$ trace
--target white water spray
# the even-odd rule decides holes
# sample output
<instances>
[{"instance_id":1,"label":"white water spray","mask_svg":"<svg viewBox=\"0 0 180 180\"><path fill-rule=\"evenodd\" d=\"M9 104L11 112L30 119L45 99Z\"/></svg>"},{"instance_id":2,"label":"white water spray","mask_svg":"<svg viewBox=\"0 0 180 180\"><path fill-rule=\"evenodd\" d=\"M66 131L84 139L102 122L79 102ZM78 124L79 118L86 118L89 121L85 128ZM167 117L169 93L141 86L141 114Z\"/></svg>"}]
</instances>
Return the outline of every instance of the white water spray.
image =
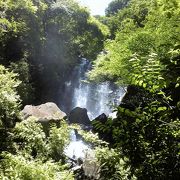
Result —
<instances>
[{"instance_id":1,"label":"white water spray","mask_svg":"<svg viewBox=\"0 0 180 180\"><path fill-rule=\"evenodd\" d=\"M67 93L63 96L68 97L64 100L63 104L65 104L62 109L66 111L71 110L76 107L86 108L88 110L88 114L90 119L94 119L95 118L104 112L107 116L108 115L112 112L113 108L113 106L119 104L124 94L124 92L123 88L118 88L110 82L106 82L98 84L92 83L87 82L87 75L86 77L87 72L91 69L91 62L86 59L82 59L80 65L76 67L75 68L72 74L72 78L65 84L65 93ZM70 103L68 103L64 101L68 101Z\"/></svg>"}]
</instances>

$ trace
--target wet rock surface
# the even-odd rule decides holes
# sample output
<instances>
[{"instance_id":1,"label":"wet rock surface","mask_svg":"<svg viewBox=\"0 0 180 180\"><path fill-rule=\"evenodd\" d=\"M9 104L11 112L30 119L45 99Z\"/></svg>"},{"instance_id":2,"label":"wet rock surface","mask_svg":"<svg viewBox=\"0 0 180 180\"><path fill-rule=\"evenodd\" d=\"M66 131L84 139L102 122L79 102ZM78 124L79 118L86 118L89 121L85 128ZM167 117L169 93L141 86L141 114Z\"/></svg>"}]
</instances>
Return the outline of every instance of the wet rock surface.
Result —
<instances>
[{"instance_id":1,"label":"wet rock surface","mask_svg":"<svg viewBox=\"0 0 180 180\"><path fill-rule=\"evenodd\" d=\"M91 125L91 121L90 120L87 113L87 109L85 108L84 108L77 107L73 109L70 113L68 117L69 124L70 123L75 123L86 126L90 126Z\"/></svg>"}]
</instances>

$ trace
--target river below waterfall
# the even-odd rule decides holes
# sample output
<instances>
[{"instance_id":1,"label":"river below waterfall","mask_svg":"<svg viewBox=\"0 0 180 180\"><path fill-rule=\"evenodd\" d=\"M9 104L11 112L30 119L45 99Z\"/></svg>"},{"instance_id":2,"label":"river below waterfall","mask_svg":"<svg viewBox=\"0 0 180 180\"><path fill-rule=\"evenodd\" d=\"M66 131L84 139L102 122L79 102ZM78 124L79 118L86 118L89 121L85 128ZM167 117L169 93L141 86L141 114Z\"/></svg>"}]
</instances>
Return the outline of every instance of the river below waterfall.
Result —
<instances>
[{"instance_id":1,"label":"river below waterfall","mask_svg":"<svg viewBox=\"0 0 180 180\"><path fill-rule=\"evenodd\" d=\"M74 131L72 129L71 134L71 141L70 143L65 150L65 154L70 158L76 159L79 158L84 158L85 156L86 151L89 150L88 144L87 146L82 140L77 140L76 136Z\"/></svg>"}]
</instances>

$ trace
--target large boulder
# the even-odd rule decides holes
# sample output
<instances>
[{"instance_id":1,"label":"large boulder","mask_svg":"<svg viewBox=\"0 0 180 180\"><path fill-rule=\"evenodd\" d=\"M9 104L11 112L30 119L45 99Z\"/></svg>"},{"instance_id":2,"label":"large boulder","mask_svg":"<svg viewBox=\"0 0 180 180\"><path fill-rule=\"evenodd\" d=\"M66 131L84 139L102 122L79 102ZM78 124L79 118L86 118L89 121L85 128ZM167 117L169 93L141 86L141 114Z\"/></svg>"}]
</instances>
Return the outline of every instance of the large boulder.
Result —
<instances>
[{"instance_id":1,"label":"large boulder","mask_svg":"<svg viewBox=\"0 0 180 180\"><path fill-rule=\"evenodd\" d=\"M76 123L82 125L88 126L92 123L91 122L89 118L87 113L87 109L78 107L74 108L70 113L68 119L70 123Z\"/></svg>"},{"instance_id":2,"label":"large boulder","mask_svg":"<svg viewBox=\"0 0 180 180\"><path fill-rule=\"evenodd\" d=\"M51 102L50 102L36 106L30 105L26 105L22 111L21 114L23 119L26 120L28 117L32 116L36 118L37 118L37 122L41 123L46 134L47 135L49 134L49 130L50 124L56 124L57 127L60 127L60 121L66 117L66 114L58 108L56 104Z\"/></svg>"}]
</instances>

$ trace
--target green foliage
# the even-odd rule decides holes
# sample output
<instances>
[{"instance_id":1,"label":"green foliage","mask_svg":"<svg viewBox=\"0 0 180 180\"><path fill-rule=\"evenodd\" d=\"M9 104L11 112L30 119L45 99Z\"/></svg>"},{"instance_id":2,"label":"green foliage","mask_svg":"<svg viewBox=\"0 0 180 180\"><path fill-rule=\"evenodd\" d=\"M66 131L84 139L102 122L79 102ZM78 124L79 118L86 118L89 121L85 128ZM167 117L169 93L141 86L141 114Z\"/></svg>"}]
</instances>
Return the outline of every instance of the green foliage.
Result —
<instances>
[{"instance_id":1,"label":"green foliage","mask_svg":"<svg viewBox=\"0 0 180 180\"><path fill-rule=\"evenodd\" d=\"M33 86L31 82L30 83L31 78L30 75L30 68L28 63L27 60L23 59L19 61L15 63L16 62L13 62L11 63L9 69L18 74L18 78L21 82L21 83L17 88L18 94L19 94L23 104L24 105L32 103L34 99L33 98L33 91L34 91L32 86Z\"/></svg>"},{"instance_id":2,"label":"green foliage","mask_svg":"<svg viewBox=\"0 0 180 180\"><path fill-rule=\"evenodd\" d=\"M45 9L44 5L46 5L39 0L39 4L35 3L31 0L25 1L13 1L7 0L9 1L1 1L1 18L3 19L0 28L0 46L1 50L0 55L0 63L8 67L11 63L11 70L17 73L20 73L20 79L22 80L22 84L18 87L18 91L19 92L24 104L30 103L31 99L30 97L34 95L31 92L32 88L30 82L29 84L30 79L29 70L30 64L29 60L38 52L39 53L41 35L40 34L40 25L38 25L39 21L37 14L41 14ZM27 89L25 88L25 84L27 85ZM22 70L19 69L21 65Z\"/></svg>"},{"instance_id":3,"label":"green foliage","mask_svg":"<svg viewBox=\"0 0 180 180\"><path fill-rule=\"evenodd\" d=\"M28 119L17 124L14 130L14 134L15 136L13 137L15 142L17 141L17 143L15 145L17 149L17 151L22 153L23 154L31 156L35 157L33 158L46 159L49 155L49 147L46 139L45 134L42 129L42 127L38 122L37 124L37 119L33 117L29 117Z\"/></svg>"},{"instance_id":4,"label":"green foliage","mask_svg":"<svg viewBox=\"0 0 180 180\"><path fill-rule=\"evenodd\" d=\"M58 91L59 87L66 79L78 61L80 57L95 58L102 49L104 40L109 34L108 28L90 15L88 11L73 0L54 1L14 0L0 0L0 63L5 66L0 66L0 137L0 152L7 151L1 154L0 171L0 179L73 179L72 173L66 170L65 161L64 148L69 144L69 129L67 124L62 122L60 128L52 127L50 129L49 138L45 137L45 135L40 124L38 124L34 118L30 118L19 123L16 123L18 117L20 105L20 97L22 100L22 104L25 105L30 103L41 102L46 99L51 100ZM8 67L12 72L3 67Z\"/></svg>"},{"instance_id":5,"label":"green foliage","mask_svg":"<svg viewBox=\"0 0 180 180\"><path fill-rule=\"evenodd\" d=\"M18 89L19 92L24 104L32 103L32 101L40 102L48 98L52 99L57 92L60 85L56 85L65 82L64 77L68 77L72 69L78 61L79 57L94 58L98 55L96 54L101 51L103 47L103 41L105 37L104 33L108 32L107 28L96 20L92 20L87 10L79 5L78 3L72 0L66 0L53 2L41 0L37 2L32 0L24 1L19 0L13 1L5 1L1 0L0 3L1 10L0 19L0 63L8 67L11 63L11 67L15 72L20 73L20 79L22 83Z\"/></svg>"},{"instance_id":6,"label":"green foliage","mask_svg":"<svg viewBox=\"0 0 180 180\"><path fill-rule=\"evenodd\" d=\"M96 25L100 30L102 34L103 34L106 39L110 34L108 27L102 23L96 18L94 17L90 17L88 20L89 23L92 24Z\"/></svg>"},{"instance_id":7,"label":"green foliage","mask_svg":"<svg viewBox=\"0 0 180 180\"><path fill-rule=\"evenodd\" d=\"M41 126L32 118L17 124L21 97L25 105L30 101L29 96L33 95L32 89L35 89L36 102L53 96L52 92L59 88L80 57L95 59L98 52L105 48L94 63L94 68L90 73L90 79L99 81L110 80L125 85L135 85L135 89L124 98L124 103L117 108L117 118L108 121L104 124L96 122L92 124L101 133L109 136L105 139L111 142L114 149L107 148L108 144L100 139L96 135L78 130L87 142L92 142L97 146L97 157L101 166L101 179L135 179L135 175L139 179L179 179L179 168L180 150L179 141L180 85L180 58L179 29L180 3L176 0L155 0L149 1L141 0L121 1L114 1L109 5L107 12L111 17L98 18L101 22L90 16L86 9L80 6L74 0L65 0L52 2L48 1L20 0L0 0L1 11L0 16L0 63L9 67L12 72L0 65L0 151L8 151L1 153L0 174L0 179L73 179L72 174L67 171L64 165L65 156L63 152L69 141L69 130L68 125L62 122L60 128L51 127L50 136L46 138ZM106 40L103 46L103 41L110 36L113 40ZM17 78L21 80L21 85Z\"/></svg>"},{"instance_id":8,"label":"green foliage","mask_svg":"<svg viewBox=\"0 0 180 180\"><path fill-rule=\"evenodd\" d=\"M72 173L66 169L69 166L64 163L65 156L64 153L64 149L69 142L69 133L70 131L67 124L63 121L60 128L54 127L50 128L50 135L48 139L42 129L42 124L38 123L36 118L30 116L28 119L21 122L17 123L11 134L13 141L14 153L12 154L8 152L4 152L1 154L0 171L0 178L9 179L25 179L23 180L30 179L34 180L37 179L50 179L54 180L59 179L65 180L66 178L70 179L74 179Z\"/></svg>"},{"instance_id":9,"label":"green foliage","mask_svg":"<svg viewBox=\"0 0 180 180\"><path fill-rule=\"evenodd\" d=\"M97 134L90 132L83 131L82 129L78 129L78 134L82 136L85 142L92 143L94 147L95 146L106 146L109 144L107 142L100 139L99 140L98 134Z\"/></svg>"},{"instance_id":10,"label":"green foliage","mask_svg":"<svg viewBox=\"0 0 180 180\"><path fill-rule=\"evenodd\" d=\"M69 128L67 123L63 122L61 122L61 127L59 128L55 127L51 127L50 134L49 138L48 139L50 151L50 154L51 156L55 161L64 160L65 157L63 153L65 148L70 142L70 128Z\"/></svg>"},{"instance_id":11,"label":"green foliage","mask_svg":"<svg viewBox=\"0 0 180 180\"><path fill-rule=\"evenodd\" d=\"M13 149L11 135L11 130L19 119L20 102L20 98L17 92L16 88L19 86L20 82L20 81L17 80L17 74L11 72L3 66L1 64L0 66L0 152L9 150L10 151Z\"/></svg>"},{"instance_id":12,"label":"green foliage","mask_svg":"<svg viewBox=\"0 0 180 180\"><path fill-rule=\"evenodd\" d=\"M50 161L45 162L45 163L38 160L34 161L33 159L27 159L24 157L20 155L13 155L8 153L4 153L3 155L4 159L2 161L1 159L0 168L0 178L4 179L8 179L26 180L40 180L38 179L45 180L58 180L60 179L65 180L68 178L69 180L73 180L74 179L72 173L67 171L62 171L62 167L58 164L56 164Z\"/></svg>"},{"instance_id":13,"label":"green foliage","mask_svg":"<svg viewBox=\"0 0 180 180\"><path fill-rule=\"evenodd\" d=\"M10 72L4 66L0 65L0 128L10 128L15 126L15 122L16 122L19 111L20 105L20 99L17 93L16 89L17 87L20 83L20 81L16 80L17 76L17 74Z\"/></svg>"},{"instance_id":14,"label":"green foliage","mask_svg":"<svg viewBox=\"0 0 180 180\"><path fill-rule=\"evenodd\" d=\"M101 133L110 133L113 138L112 143L114 147L121 149L121 154L129 159L124 163L130 166L130 175L134 175L139 179L177 179L180 173L179 168L179 145L178 141L179 133L179 103L180 99L179 90L179 71L180 65L179 56L179 38L178 33L180 29L178 24L180 6L179 1L175 0L165 1L166 0L143 1L136 1L132 0L127 7L120 11L115 15L110 18L112 23L110 26L111 32L114 33L115 39L105 42L105 53L99 56L94 65L94 69L89 73L92 80L113 80L124 85L130 85L121 105L117 109L118 113L112 124L94 124L95 128ZM137 88L131 88L133 84Z\"/></svg>"},{"instance_id":15,"label":"green foliage","mask_svg":"<svg viewBox=\"0 0 180 180\"><path fill-rule=\"evenodd\" d=\"M123 153L125 155L130 159L130 163L133 168L131 172L134 172L138 178L142 179L151 177L152 178L165 178L172 179L178 177L179 171L178 167L179 155L178 156L179 149L177 139L172 133L179 128L175 123L177 119L172 117L172 110L156 101L151 101L153 102L145 107L138 108L134 111L118 108L118 117L114 124L114 132L113 132L115 140L118 144L116 145L122 147Z\"/></svg>"},{"instance_id":16,"label":"green foliage","mask_svg":"<svg viewBox=\"0 0 180 180\"><path fill-rule=\"evenodd\" d=\"M42 160L46 160L50 158L51 158L56 161L64 160L65 156L64 155L64 151L65 147L69 144L70 140L70 129L67 124L68 123L62 122L61 121L61 126L62 127L58 128L55 126L50 127L50 130L49 137L46 137L45 132L43 132L43 129L41 124L37 122L37 119L33 117L29 117L28 119L17 124L14 130L14 137L15 145L17 151L22 153Z\"/></svg>"},{"instance_id":17,"label":"green foliage","mask_svg":"<svg viewBox=\"0 0 180 180\"><path fill-rule=\"evenodd\" d=\"M130 178L130 169L126 164L127 159L123 159L121 155L117 149L116 150L111 148L112 149L99 147L95 149L97 158L100 163L100 179L105 180L107 179L112 180L116 180L118 179L125 180ZM131 179L134 180L136 179L134 175Z\"/></svg>"},{"instance_id":18,"label":"green foliage","mask_svg":"<svg viewBox=\"0 0 180 180\"><path fill-rule=\"evenodd\" d=\"M163 76L161 72L164 70L163 66L157 58L157 54L153 54L153 53L147 57L139 59L136 55L133 55L132 59L129 60L132 66L132 71L131 69L132 75L132 84L134 84L147 89L151 92L158 92L163 88L166 86ZM144 78L145 77L147 78Z\"/></svg>"},{"instance_id":19,"label":"green foliage","mask_svg":"<svg viewBox=\"0 0 180 180\"><path fill-rule=\"evenodd\" d=\"M175 1L173 1L164 7L161 2L157 2L153 1L149 3L145 3L145 1L140 2L136 3L132 1L127 8L125 8L115 16L114 22L117 26L115 40L107 41L105 44L105 54L101 55L95 63L93 71L90 73L90 77L92 80L101 78L101 76L111 80L114 78L117 81L129 84L136 73L138 75L142 73L139 71L149 70L147 79L151 79L151 76L156 76L157 71L162 76L157 78L165 78L167 84L169 82L168 78L171 74L167 74L170 68L174 68L175 72L173 76L179 75L176 69L179 67L178 59L179 59L178 51L179 47L179 40L178 36L179 26L177 25L179 12L179 4ZM171 61L172 57L170 55L172 51L176 52L175 58L176 64L173 65ZM142 27L137 25L137 21L134 19L135 13L138 19L145 19L138 22L138 23L143 25ZM133 64L136 63L131 61L135 57L140 57L138 64ZM147 10L143 18L139 17L144 14L137 15L142 11L144 11ZM167 16L167 12L172 15ZM119 20L120 24L117 24L117 20ZM166 75L162 73L166 71ZM154 77L152 77L154 83ZM132 12L134 15L131 16ZM149 64L150 60L152 62ZM132 11L130 10L135 9ZM138 70L137 65L139 68Z\"/></svg>"},{"instance_id":20,"label":"green foliage","mask_svg":"<svg viewBox=\"0 0 180 180\"><path fill-rule=\"evenodd\" d=\"M131 0L113 0L108 6L105 11L106 12L106 16L114 15L116 13L120 10L124 8L129 4L127 3Z\"/></svg>"},{"instance_id":21,"label":"green foliage","mask_svg":"<svg viewBox=\"0 0 180 180\"><path fill-rule=\"evenodd\" d=\"M109 148L109 143L103 140L99 139L98 134L95 134L91 132L87 132L83 130L77 125L71 125L70 128L75 129L77 130L78 134L82 136L83 140L90 145L91 149L87 152L86 156L87 154L88 163L92 163L92 166L97 168L97 172L99 175L99 179L106 180L106 179L115 180L120 179L125 180L131 177L131 180L136 179L135 176L131 176L130 167L131 166L127 165L128 159L123 156L122 155L121 150L120 152L118 148L112 149L114 148ZM104 128L103 124L100 125ZM86 166L86 162L85 164L84 166ZM106 133L108 132L103 132ZM86 157L85 160L86 161Z\"/></svg>"}]
</instances>

